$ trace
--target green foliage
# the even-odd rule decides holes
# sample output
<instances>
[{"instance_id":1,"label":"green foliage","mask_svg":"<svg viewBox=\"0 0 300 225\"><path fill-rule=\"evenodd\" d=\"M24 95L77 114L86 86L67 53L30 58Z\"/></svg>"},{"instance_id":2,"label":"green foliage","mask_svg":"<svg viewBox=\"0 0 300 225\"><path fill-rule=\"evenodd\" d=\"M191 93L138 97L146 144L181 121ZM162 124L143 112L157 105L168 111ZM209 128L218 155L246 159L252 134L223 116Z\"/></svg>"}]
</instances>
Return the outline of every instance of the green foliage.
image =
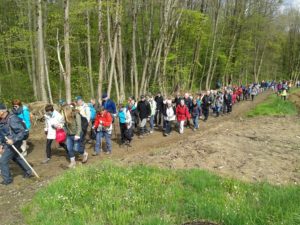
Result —
<instances>
[{"instance_id":1,"label":"green foliage","mask_svg":"<svg viewBox=\"0 0 300 225\"><path fill-rule=\"evenodd\" d=\"M260 104L259 104L252 110L247 114L249 117L262 116L275 116L292 115L296 115L297 113L297 109L295 105L291 102L287 100L286 102L275 94L273 94L264 102Z\"/></svg>"},{"instance_id":2,"label":"green foliage","mask_svg":"<svg viewBox=\"0 0 300 225\"><path fill-rule=\"evenodd\" d=\"M182 170L176 171L151 168L142 166L128 167L118 167L108 162L102 162L101 165L80 168L66 173L36 195L34 199L22 210L28 224L61 224L65 225L72 224L114 224L118 225L127 224L181 224L188 221L204 219L217 222L225 225L229 224L270 225L282 224L293 225L299 224L300 196L300 186L273 186L265 183L255 184L249 184L227 178L223 178L201 170Z\"/></svg>"}]
</instances>

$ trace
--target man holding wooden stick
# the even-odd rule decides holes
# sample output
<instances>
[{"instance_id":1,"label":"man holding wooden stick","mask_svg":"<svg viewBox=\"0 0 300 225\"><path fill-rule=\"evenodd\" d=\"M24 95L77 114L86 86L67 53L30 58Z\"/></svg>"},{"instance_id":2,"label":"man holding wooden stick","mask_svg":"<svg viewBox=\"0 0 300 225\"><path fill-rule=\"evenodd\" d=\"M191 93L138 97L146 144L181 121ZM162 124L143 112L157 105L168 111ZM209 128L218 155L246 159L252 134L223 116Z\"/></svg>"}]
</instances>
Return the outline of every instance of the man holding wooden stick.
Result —
<instances>
[{"instance_id":1,"label":"man holding wooden stick","mask_svg":"<svg viewBox=\"0 0 300 225\"><path fill-rule=\"evenodd\" d=\"M26 135L26 130L21 121L17 116L13 114L8 112L7 107L3 104L0 103L0 155L1 153L0 163L1 175L4 180L0 183L3 185L7 185L12 183L13 179L10 172L9 165L9 161L12 160L16 162L21 168L24 172L24 178L30 178L32 175L32 170L29 165L25 161L25 159L20 156L16 150L21 148L22 142Z\"/></svg>"}]
</instances>

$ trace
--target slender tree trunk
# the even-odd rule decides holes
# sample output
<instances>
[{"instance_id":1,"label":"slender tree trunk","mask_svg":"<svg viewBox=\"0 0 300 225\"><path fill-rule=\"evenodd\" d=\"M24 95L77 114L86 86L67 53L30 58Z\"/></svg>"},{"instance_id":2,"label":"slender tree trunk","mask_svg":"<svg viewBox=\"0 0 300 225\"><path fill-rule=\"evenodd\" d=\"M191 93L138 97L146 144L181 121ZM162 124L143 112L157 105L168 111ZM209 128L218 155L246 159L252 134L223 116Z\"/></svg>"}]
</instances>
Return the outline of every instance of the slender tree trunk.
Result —
<instances>
[{"instance_id":1,"label":"slender tree trunk","mask_svg":"<svg viewBox=\"0 0 300 225\"><path fill-rule=\"evenodd\" d=\"M112 87L112 83L114 74L116 70L115 66L115 62L117 46L117 33L118 32L114 31L114 39L113 46L112 48L111 37L111 26L110 13L110 9L108 4L107 7L107 18L108 24L107 28L108 32L108 39L110 51L109 50L111 57L111 65L109 75L109 80L107 93L109 97L110 96Z\"/></svg>"},{"instance_id":2,"label":"slender tree trunk","mask_svg":"<svg viewBox=\"0 0 300 225\"><path fill-rule=\"evenodd\" d=\"M265 52L266 47L266 43L265 43L262 51L259 64L258 69L256 75L255 82L259 82L259 78L261 70L262 65L263 63Z\"/></svg>"},{"instance_id":3,"label":"slender tree trunk","mask_svg":"<svg viewBox=\"0 0 300 225\"><path fill-rule=\"evenodd\" d=\"M207 74L206 82L206 86L205 87L207 91L209 88L209 84L211 79L213 67L214 60L215 58L215 54L216 44L217 36L219 21L219 11L220 5L219 0L215 0L217 6L215 10L214 20L213 37L212 48L211 53L209 66Z\"/></svg>"},{"instance_id":4,"label":"slender tree trunk","mask_svg":"<svg viewBox=\"0 0 300 225\"><path fill-rule=\"evenodd\" d=\"M59 65L60 74L59 87L59 99L62 99L62 89L63 81L65 77L65 70L64 66L62 62L61 55L61 48L59 40L59 30L57 29L56 39L57 45L56 47L57 57Z\"/></svg>"},{"instance_id":5,"label":"slender tree trunk","mask_svg":"<svg viewBox=\"0 0 300 225\"><path fill-rule=\"evenodd\" d=\"M29 40L30 45L31 57L31 68L32 76L31 74L34 96L35 100L39 99L38 98L37 93L37 88L36 71L36 62L35 49L34 47L35 45L33 33L33 30L35 30L36 18L36 14L34 13L32 13L32 8L31 1L29 0L27 0L28 12L28 22L29 34L30 42ZM32 18L33 20L33 24L32 23ZM33 14L33 19L32 17ZM33 25L34 24L34 27Z\"/></svg>"},{"instance_id":6,"label":"slender tree trunk","mask_svg":"<svg viewBox=\"0 0 300 225\"><path fill-rule=\"evenodd\" d=\"M118 44L118 49L117 60L119 76L120 88L119 98L119 102L123 102L125 99L124 79L123 63L122 58L123 60L123 55L122 38L121 21L120 22L121 14L121 5L120 0L118 0L117 3L117 5L118 21L116 21L117 25L117 30L118 34L117 38Z\"/></svg>"},{"instance_id":7,"label":"slender tree trunk","mask_svg":"<svg viewBox=\"0 0 300 225\"><path fill-rule=\"evenodd\" d=\"M99 45L99 64L98 83L98 98L101 99L103 82L104 66L104 52L103 33L103 17L102 4L102 0L98 0L98 27Z\"/></svg>"},{"instance_id":8,"label":"slender tree trunk","mask_svg":"<svg viewBox=\"0 0 300 225\"><path fill-rule=\"evenodd\" d=\"M90 91L91 97L94 97L94 88L92 72L92 65L91 48L90 31L90 17L89 10L87 10L86 13L86 19L87 37L87 44L88 62L88 69L89 75Z\"/></svg>"},{"instance_id":9,"label":"slender tree trunk","mask_svg":"<svg viewBox=\"0 0 300 225\"><path fill-rule=\"evenodd\" d=\"M48 63L46 51L44 49L44 56L45 72L46 80L48 92L50 103L53 104L53 100L52 95L50 81L49 76Z\"/></svg>"},{"instance_id":10,"label":"slender tree trunk","mask_svg":"<svg viewBox=\"0 0 300 225\"><path fill-rule=\"evenodd\" d=\"M134 93L137 100L138 96L139 92L138 93L139 88L138 79L138 73L136 57L136 41L137 23L137 2L134 0L132 0L132 14L133 12L132 19L133 26L132 37L132 63L131 63L133 75L134 79L135 93Z\"/></svg>"},{"instance_id":11,"label":"slender tree trunk","mask_svg":"<svg viewBox=\"0 0 300 225\"><path fill-rule=\"evenodd\" d=\"M146 92L146 85L145 87L146 79L146 72L147 74L150 58L150 48L152 36L153 26L153 1L151 0L151 12L149 23L150 23L149 26L147 42L146 52L144 65L143 68L142 78L140 88L140 95L141 95Z\"/></svg>"},{"instance_id":12,"label":"slender tree trunk","mask_svg":"<svg viewBox=\"0 0 300 225\"><path fill-rule=\"evenodd\" d=\"M38 24L37 31L37 40L38 60L38 74L40 82L40 86L41 100L47 102L48 100L45 86L46 86L45 70L44 63L44 48L43 29L43 25L42 6L42 0L37 0L37 20Z\"/></svg>"},{"instance_id":13,"label":"slender tree trunk","mask_svg":"<svg viewBox=\"0 0 300 225\"><path fill-rule=\"evenodd\" d=\"M70 1L68 0L64 0L64 39L65 59L65 70L64 79L65 83L66 99L67 103L71 103L72 98L71 95L71 70L70 51L70 38L69 29L70 31L69 24L69 6Z\"/></svg>"}]
</instances>

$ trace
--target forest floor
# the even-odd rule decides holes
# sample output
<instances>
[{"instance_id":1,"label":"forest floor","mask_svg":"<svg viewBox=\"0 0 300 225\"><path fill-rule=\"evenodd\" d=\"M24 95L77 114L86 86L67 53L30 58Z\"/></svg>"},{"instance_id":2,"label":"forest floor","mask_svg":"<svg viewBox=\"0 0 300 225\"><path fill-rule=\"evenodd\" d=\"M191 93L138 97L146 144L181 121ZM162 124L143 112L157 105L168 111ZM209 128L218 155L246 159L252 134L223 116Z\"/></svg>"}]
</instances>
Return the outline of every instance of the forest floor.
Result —
<instances>
[{"instance_id":1,"label":"forest floor","mask_svg":"<svg viewBox=\"0 0 300 225\"><path fill-rule=\"evenodd\" d=\"M224 176L235 178L249 182L264 181L277 185L288 184L300 184L300 154L299 147L300 135L299 116L263 117L250 118L246 117L246 113L258 104L265 101L271 92L267 92L259 96L253 101L241 102L235 105L231 114L217 118L211 116L206 123L200 122L200 131L194 132L188 128L183 135L173 132L169 137L165 137L158 131L142 139L135 137L131 148L123 148L118 146L116 139L113 145L113 155L103 155L92 157L92 145L86 144L90 155L88 165L100 160L109 159L118 162L123 165L133 165L140 164L151 165L166 168L182 169L195 168L205 169ZM35 127L30 137L30 150L27 158L41 177L38 181L34 178L23 180L21 171L15 164L11 164L14 177L14 183L6 187L0 187L0 212L1 224L24 224L23 218L20 209L24 203L29 202L37 191L66 170L68 163L66 159L64 150L56 148L54 143L53 156L50 163L44 165L40 163L45 158L45 138L42 127ZM300 105L300 95L293 93L292 100Z\"/></svg>"}]
</instances>

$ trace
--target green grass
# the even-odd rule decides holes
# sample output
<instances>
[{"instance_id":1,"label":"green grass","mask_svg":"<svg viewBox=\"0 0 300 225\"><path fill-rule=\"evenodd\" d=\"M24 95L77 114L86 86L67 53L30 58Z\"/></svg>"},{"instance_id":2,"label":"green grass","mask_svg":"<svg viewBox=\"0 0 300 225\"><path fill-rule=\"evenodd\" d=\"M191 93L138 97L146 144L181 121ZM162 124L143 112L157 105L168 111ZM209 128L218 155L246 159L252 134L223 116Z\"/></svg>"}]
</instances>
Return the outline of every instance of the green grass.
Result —
<instances>
[{"instance_id":1,"label":"green grass","mask_svg":"<svg viewBox=\"0 0 300 225\"><path fill-rule=\"evenodd\" d=\"M173 225L196 220L205 220L214 221L221 224L243 225L250 224L256 225L279 224L295 225L300 223L300 186L289 186L279 187L263 183L255 184L250 184L230 179L225 179L207 172L199 170L167 170L138 166L125 168L116 166L110 162L104 162L100 165L80 168L69 171L45 188L37 193L33 200L22 209L27 224L62 225L97 224L132 225L136 224L151 225Z\"/></svg>"},{"instance_id":2,"label":"green grass","mask_svg":"<svg viewBox=\"0 0 300 225\"><path fill-rule=\"evenodd\" d=\"M295 105L291 102L287 100L287 101L282 100L282 99L274 94L271 94L266 101L262 103L257 105L254 109L250 110L247 114L248 117L263 116L275 116L292 115L296 115L297 113L297 109Z\"/></svg>"}]
</instances>

